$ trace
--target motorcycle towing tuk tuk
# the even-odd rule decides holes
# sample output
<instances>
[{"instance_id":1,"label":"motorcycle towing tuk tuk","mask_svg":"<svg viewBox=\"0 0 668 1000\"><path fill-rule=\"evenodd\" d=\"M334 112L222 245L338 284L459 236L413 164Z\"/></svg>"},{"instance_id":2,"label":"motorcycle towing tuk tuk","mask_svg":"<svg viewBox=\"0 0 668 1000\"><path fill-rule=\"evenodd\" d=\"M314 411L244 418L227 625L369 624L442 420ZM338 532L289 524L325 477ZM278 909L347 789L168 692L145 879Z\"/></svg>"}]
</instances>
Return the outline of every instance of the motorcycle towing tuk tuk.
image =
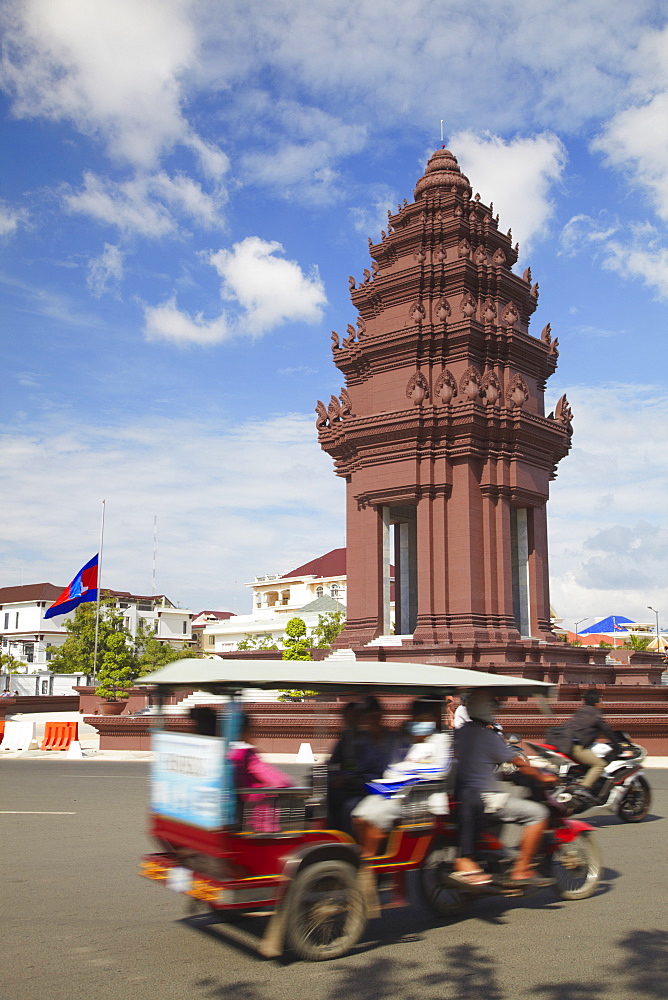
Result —
<instances>
[{"instance_id":1,"label":"motorcycle towing tuk tuk","mask_svg":"<svg viewBox=\"0 0 668 1000\"><path fill-rule=\"evenodd\" d=\"M406 904L408 873L417 872L423 899L434 912L445 917L461 913L475 897L451 877L457 852L456 804L448 775L438 780L422 780L401 790L400 816L379 855L364 859L361 848L349 834L329 825L327 811L327 761L314 764L310 782L302 787L235 787L235 772L227 751L238 736L242 689L302 690L348 698L371 694L394 697L438 697L479 688L491 689L497 696L537 697L546 713L550 684L449 666L383 662L190 659L176 662L140 680L157 692L152 748L149 833L159 849L143 858L141 875L222 914L269 916L256 950L265 957L278 958L287 947L304 960L332 959L344 955L360 940L368 919L379 915L385 907ZM554 886L561 899L581 899L592 894L600 878L600 860L590 825L563 817L555 809L540 857L541 873L554 879ZM167 695L195 689L228 697L217 716L216 736L166 730L162 706ZM508 853L495 834L484 831L477 846L486 856L491 871L508 863ZM434 792L450 795L450 809L445 815L433 815ZM522 891L492 886L494 894L523 895Z\"/></svg>"}]
</instances>

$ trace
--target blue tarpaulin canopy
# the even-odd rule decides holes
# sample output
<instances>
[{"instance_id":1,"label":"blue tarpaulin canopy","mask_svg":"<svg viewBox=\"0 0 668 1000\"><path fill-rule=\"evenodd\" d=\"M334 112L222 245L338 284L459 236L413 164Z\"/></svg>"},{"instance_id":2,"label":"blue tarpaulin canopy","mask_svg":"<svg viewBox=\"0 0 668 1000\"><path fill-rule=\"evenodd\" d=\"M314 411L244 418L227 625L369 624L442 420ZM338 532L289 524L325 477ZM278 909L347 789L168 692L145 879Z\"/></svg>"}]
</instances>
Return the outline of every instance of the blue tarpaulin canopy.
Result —
<instances>
[{"instance_id":1,"label":"blue tarpaulin canopy","mask_svg":"<svg viewBox=\"0 0 668 1000\"><path fill-rule=\"evenodd\" d=\"M578 631L578 635L595 634L603 634L619 632L628 633L629 630L623 626L634 623L631 620L623 616L609 616L587 628Z\"/></svg>"}]
</instances>

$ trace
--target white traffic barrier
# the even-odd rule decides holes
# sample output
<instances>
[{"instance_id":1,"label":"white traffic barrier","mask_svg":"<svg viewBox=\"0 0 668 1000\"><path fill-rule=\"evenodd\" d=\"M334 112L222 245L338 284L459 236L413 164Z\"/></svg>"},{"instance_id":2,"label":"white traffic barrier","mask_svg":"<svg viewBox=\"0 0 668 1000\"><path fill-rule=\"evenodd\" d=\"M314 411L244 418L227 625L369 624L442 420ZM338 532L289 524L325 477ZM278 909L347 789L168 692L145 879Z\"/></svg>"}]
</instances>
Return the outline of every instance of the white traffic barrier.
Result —
<instances>
[{"instance_id":1,"label":"white traffic barrier","mask_svg":"<svg viewBox=\"0 0 668 1000\"><path fill-rule=\"evenodd\" d=\"M4 750L19 751L28 750L34 741L34 722L27 719L8 719L5 724L5 730L0 750Z\"/></svg>"},{"instance_id":2,"label":"white traffic barrier","mask_svg":"<svg viewBox=\"0 0 668 1000\"><path fill-rule=\"evenodd\" d=\"M315 759L310 743L301 743L298 753L295 760L295 763L314 763Z\"/></svg>"},{"instance_id":3,"label":"white traffic barrier","mask_svg":"<svg viewBox=\"0 0 668 1000\"><path fill-rule=\"evenodd\" d=\"M69 746L65 754L65 758L70 759L82 759L83 755L81 745L79 741L72 741Z\"/></svg>"}]
</instances>

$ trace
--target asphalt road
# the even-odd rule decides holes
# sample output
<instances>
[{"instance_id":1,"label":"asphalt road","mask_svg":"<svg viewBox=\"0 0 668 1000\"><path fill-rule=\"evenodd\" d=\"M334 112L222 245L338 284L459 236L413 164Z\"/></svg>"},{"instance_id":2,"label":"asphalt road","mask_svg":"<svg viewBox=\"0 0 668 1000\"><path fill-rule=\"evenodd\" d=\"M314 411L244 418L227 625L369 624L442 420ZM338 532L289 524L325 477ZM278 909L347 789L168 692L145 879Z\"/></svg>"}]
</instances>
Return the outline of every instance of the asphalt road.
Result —
<instances>
[{"instance_id":1,"label":"asphalt road","mask_svg":"<svg viewBox=\"0 0 668 1000\"><path fill-rule=\"evenodd\" d=\"M0 1000L296 1000L556 1000L640 1000L666 997L668 991L667 846L668 771L648 772L655 795L653 815L640 825L626 825L608 816L596 820L606 869L604 884L591 900L558 902L548 890L526 901L491 899L478 901L467 918L446 924L431 917L415 897L415 906L391 911L371 923L357 951L337 961L315 964L260 959L248 945L228 940L262 928L259 919L227 925L204 915L187 917L185 899L137 876L137 858L152 847L144 835L148 767L133 762L0 761L3 879L0 939Z\"/></svg>"}]
</instances>

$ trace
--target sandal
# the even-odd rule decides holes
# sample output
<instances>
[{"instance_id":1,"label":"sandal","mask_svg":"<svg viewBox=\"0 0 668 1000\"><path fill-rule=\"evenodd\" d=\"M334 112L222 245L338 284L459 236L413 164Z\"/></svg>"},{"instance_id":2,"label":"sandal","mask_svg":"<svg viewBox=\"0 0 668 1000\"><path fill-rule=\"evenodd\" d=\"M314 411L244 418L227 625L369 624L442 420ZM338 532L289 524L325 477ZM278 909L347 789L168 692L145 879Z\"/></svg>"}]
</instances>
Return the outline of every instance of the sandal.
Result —
<instances>
[{"instance_id":1,"label":"sandal","mask_svg":"<svg viewBox=\"0 0 668 1000\"><path fill-rule=\"evenodd\" d=\"M491 884L492 880L490 875L481 870L476 871L455 871L451 872L449 878L464 885L473 886L483 886Z\"/></svg>"}]
</instances>

